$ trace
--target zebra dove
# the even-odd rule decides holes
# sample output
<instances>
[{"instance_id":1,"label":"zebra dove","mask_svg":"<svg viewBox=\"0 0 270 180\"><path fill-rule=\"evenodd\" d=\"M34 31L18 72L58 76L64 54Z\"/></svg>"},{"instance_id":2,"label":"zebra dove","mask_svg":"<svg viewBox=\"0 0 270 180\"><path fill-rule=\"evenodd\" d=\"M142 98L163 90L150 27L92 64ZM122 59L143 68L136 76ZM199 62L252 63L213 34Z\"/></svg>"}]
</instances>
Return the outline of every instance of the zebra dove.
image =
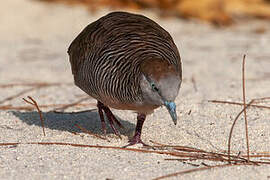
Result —
<instances>
[{"instance_id":1,"label":"zebra dove","mask_svg":"<svg viewBox=\"0 0 270 180\"><path fill-rule=\"evenodd\" d=\"M142 127L147 115L153 113L154 109L164 105L167 109L175 125L177 121L176 107L174 100L178 94L182 79L182 71L180 54L170 34L159 25L150 19L144 16L125 12L112 12L102 17L96 21L88 25L73 41L69 47L68 52L75 84L86 93L97 100L97 105L103 131L106 135L106 129L103 111L106 115L109 123L114 133L120 137L119 132L115 127L116 123L119 127L123 127L110 110L109 107L124 110L131 110L137 113L137 123L134 136L129 141L128 146L139 143L146 145L141 139Z\"/></svg>"}]
</instances>

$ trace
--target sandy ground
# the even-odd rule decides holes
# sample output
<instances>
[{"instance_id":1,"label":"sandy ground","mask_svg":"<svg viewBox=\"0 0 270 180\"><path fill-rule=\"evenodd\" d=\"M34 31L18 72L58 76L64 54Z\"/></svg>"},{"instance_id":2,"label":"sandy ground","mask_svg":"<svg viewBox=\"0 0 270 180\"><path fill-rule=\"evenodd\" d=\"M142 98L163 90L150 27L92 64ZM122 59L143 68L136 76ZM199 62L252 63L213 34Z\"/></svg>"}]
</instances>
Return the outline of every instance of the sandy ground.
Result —
<instances>
[{"instance_id":1,"label":"sandy ground","mask_svg":"<svg viewBox=\"0 0 270 180\"><path fill-rule=\"evenodd\" d=\"M227 28L220 29L204 24L176 19L160 19L151 12L141 12L156 21L171 33L180 51L183 63L183 73L184 81L179 95L176 101L179 120L177 126L175 126L165 108L160 108L147 118L143 130L142 138L147 144L151 140L167 144L189 146L217 152L227 149L227 142L230 128L235 117L242 108L238 106L208 103L210 99L237 101L241 101L241 62L243 53L247 54L246 76L247 100L254 98L270 96L270 23L254 21L243 23ZM0 105L26 106L21 98L29 95L35 98L40 105L48 104L73 103L86 95L74 85L66 51L70 43L85 26L109 11L99 11L94 14L89 13L82 7L72 7L61 5L54 5L27 0L10 0L1 2L0 11L0 84L45 82L52 83L63 83L59 86L53 86L32 90L31 87L17 86L6 88L0 88ZM103 149L95 149L64 146L19 145L8 147L0 147L0 179L149 179L195 167L176 161L165 161L172 156ZM89 112L77 114L59 114L50 112L53 108L41 108L44 112L46 137L43 136L39 117L36 111L26 111L14 110L0 111L0 142L65 142L98 145L122 146L127 144L128 138L132 136L136 121L136 114L125 111L113 111L126 128L121 131L122 141L116 138L108 126L110 143L91 136L74 127L75 123L97 134L101 134L99 118L96 110ZM181 177L185 179L270 179L270 166L262 165L260 166L245 166L222 168L192 173ZM270 110L252 108L248 110L250 145L251 152L270 152ZM244 121L242 117L237 124L233 136L232 148L234 153L245 152ZM67 112L91 109L95 109L95 100L89 99L88 103L93 103L86 107L74 107L66 109ZM17 94L24 90L28 92L9 101L4 101L8 97ZM202 161L194 161L202 167ZM263 29L265 33L255 33ZM133 148L142 148L139 144ZM178 176L171 179L179 179ZM204 161L209 164L215 163Z\"/></svg>"}]
</instances>

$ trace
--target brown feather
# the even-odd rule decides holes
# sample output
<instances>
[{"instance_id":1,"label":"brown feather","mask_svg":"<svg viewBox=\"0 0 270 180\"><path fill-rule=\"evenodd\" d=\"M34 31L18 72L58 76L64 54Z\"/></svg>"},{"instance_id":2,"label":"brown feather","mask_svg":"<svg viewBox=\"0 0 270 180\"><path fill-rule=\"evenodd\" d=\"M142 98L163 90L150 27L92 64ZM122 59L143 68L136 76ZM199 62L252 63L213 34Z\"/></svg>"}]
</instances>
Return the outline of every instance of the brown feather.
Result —
<instances>
[{"instance_id":1,"label":"brown feather","mask_svg":"<svg viewBox=\"0 0 270 180\"><path fill-rule=\"evenodd\" d=\"M141 71L146 75L149 77L151 77L158 81L163 78L167 76L172 75L179 76L179 72L176 71L175 66L174 66L166 61L159 59L149 59L144 61L141 64Z\"/></svg>"}]
</instances>

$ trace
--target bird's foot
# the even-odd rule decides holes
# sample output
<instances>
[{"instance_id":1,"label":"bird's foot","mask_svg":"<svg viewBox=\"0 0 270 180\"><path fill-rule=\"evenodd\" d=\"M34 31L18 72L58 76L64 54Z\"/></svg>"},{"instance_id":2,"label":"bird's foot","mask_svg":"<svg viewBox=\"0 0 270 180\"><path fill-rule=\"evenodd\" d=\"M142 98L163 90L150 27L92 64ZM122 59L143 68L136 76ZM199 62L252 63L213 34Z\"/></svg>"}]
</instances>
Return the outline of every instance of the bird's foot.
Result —
<instances>
[{"instance_id":1,"label":"bird's foot","mask_svg":"<svg viewBox=\"0 0 270 180\"><path fill-rule=\"evenodd\" d=\"M143 123L144 123L146 116L145 114L138 114L137 119L137 123L135 131L135 134L132 139L129 140L129 144L125 145L127 146L122 146L125 148L129 146L131 146L137 144L142 144L143 146L144 147L149 148L153 148L153 147L149 145L144 143L141 139L141 135Z\"/></svg>"},{"instance_id":2,"label":"bird's foot","mask_svg":"<svg viewBox=\"0 0 270 180\"><path fill-rule=\"evenodd\" d=\"M102 128L104 134L106 135L106 128L103 112L103 110L106 115L110 125L114 133L121 139L122 139L119 132L115 127L115 123L116 124L121 128L124 128L120 122L118 121L109 108L99 101L98 101L97 105L99 114L100 116Z\"/></svg>"},{"instance_id":3,"label":"bird's foot","mask_svg":"<svg viewBox=\"0 0 270 180\"><path fill-rule=\"evenodd\" d=\"M145 147L152 147L149 145L144 143L141 139L141 134L137 132L137 134L136 132L132 139L129 140L129 144L128 144L122 147L124 148L137 144L141 144Z\"/></svg>"}]
</instances>

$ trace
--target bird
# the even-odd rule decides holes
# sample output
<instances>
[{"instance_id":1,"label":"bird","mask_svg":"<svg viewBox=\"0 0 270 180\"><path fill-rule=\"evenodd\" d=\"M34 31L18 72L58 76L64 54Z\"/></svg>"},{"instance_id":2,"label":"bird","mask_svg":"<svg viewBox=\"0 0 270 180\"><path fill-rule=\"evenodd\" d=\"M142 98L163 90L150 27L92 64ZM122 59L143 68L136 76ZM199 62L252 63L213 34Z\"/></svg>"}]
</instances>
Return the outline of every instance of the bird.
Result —
<instances>
[{"instance_id":1,"label":"bird","mask_svg":"<svg viewBox=\"0 0 270 180\"><path fill-rule=\"evenodd\" d=\"M136 144L148 145L141 140L142 129L146 116L153 113L155 109L162 106L166 107L175 125L177 122L177 117L175 100L179 92L182 80L182 65L179 51L170 34L158 24L149 18L143 15L120 11L114 11L103 16L86 26L71 43L68 49L69 59L74 80L75 85L77 86L87 94L97 100L97 107L101 122L101 127L105 136L107 131L104 117L104 113L114 133L121 138L119 131L116 127L124 128L111 111L110 108L122 110L130 110L137 113L137 122L134 135L129 141L126 147Z\"/></svg>"}]
</instances>

